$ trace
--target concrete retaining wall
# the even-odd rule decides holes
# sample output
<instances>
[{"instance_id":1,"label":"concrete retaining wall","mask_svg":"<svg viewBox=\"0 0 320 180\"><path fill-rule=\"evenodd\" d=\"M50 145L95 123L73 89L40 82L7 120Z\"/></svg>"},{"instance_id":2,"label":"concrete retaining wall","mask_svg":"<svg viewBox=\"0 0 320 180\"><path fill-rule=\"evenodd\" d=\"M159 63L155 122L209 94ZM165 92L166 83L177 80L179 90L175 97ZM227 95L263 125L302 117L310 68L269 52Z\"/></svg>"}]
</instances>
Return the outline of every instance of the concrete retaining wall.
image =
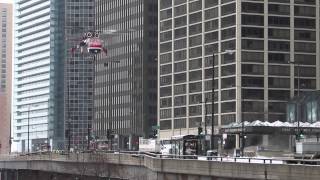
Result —
<instances>
[{"instance_id":1,"label":"concrete retaining wall","mask_svg":"<svg viewBox=\"0 0 320 180\"><path fill-rule=\"evenodd\" d=\"M276 164L264 164L244 163L226 162L208 161L177 159L164 159L141 155L119 154L86 154L82 155L73 155L69 157L61 156L51 159L47 157L27 157L28 161L21 158L0 161L0 169L9 169L32 170L52 172L66 174L85 175L90 176L111 177L124 179L141 180L196 180L230 179L281 180L318 180L320 176L320 166L302 165Z\"/></svg>"}]
</instances>

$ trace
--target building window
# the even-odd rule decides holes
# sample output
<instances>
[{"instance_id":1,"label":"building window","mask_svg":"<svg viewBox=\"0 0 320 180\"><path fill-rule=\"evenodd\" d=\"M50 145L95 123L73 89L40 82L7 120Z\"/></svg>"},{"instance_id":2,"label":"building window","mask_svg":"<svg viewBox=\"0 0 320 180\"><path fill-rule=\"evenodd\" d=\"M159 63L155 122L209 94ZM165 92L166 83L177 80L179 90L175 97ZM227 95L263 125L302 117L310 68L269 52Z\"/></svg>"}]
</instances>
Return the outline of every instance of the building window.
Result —
<instances>
[{"instance_id":1,"label":"building window","mask_svg":"<svg viewBox=\"0 0 320 180\"><path fill-rule=\"evenodd\" d=\"M242 77L242 86L245 87L264 87L264 81L263 77Z\"/></svg>"},{"instance_id":2,"label":"building window","mask_svg":"<svg viewBox=\"0 0 320 180\"><path fill-rule=\"evenodd\" d=\"M236 16L235 15L231 16L225 17L221 19L221 27L223 28L235 25L236 20Z\"/></svg>"},{"instance_id":3,"label":"building window","mask_svg":"<svg viewBox=\"0 0 320 180\"><path fill-rule=\"evenodd\" d=\"M162 119L171 118L171 116L172 110L170 109L160 109L160 118Z\"/></svg>"},{"instance_id":4,"label":"building window","mask_svg":"<svg viewBox=\"0 0 320 180\"><path fill-rule=\"evenodd\" d=\"M273 4L269 4L268 6L268 10L269 14L282 15L290 15L290 7L289 5Z\"/></svg>"},{"instance_id":5,"label":"building window","mask_svg":"<svg viewBox=\"0 0 320 180\"><path fill-rule=\"evenodd\" d=\"M172 17L172 9L167 9L169 10L160 11L160 20L162 20L167 19Z\"/></svg>"},{"instance_id":6,"label":"building window","mask_svg":"<svg viewBox=\"0 0 320 180\"><path fill-rule=\"evenodd\" d=\"M290 61L290 54L280 53L269 53L268 56L268 61L271 63L275 63L288 64L288 61Z\"/></svg>"},{"instance_id":7,"label":"building window","mask_svg":"<svg viewBox=\"0 0 320 180\"><path fill-rule=\"evenodd\" d=\"M189 104L199 104L202 100L202 94L191 94L193 95L189 95Z\"/></svg>"},{"instance_id":8,"label":"building window","mask_svg":"<svg viewBox=\"0 0 320 180\"><path fill-rule=\"evenodd\" d=\"M189 118L189 128L199 127L202 125L201 121L202 123L202 118L200 117L195 117L193 118Z\"/></svg>"},{"instance_id":9,"label":"building window","mask_svg":"<svg viewBox=\"0 0 320 180\"><path fill-rule=\"evenodd\" d=\"M184 39L175 40L174 45L174 49L176 50L186 48L187 45L185 37Z\"/></svg>"},{"instance_id":10,"label":"building window","mask_svg":"<svg viewBox=\"0 0 320 180\"><path fill-rule=\"evenodd\" d=\"M232 4L225 5L221 7L221 16L222 16L235 13L236 10L235 5L237 3L230 3Z\"/></svg>"},{"instance_id":11,"label":"building window","mask_svg":"<svg viewBox=\"0 0 320 180\"><path fill-rule=\"evenodd\" d=\"M228 88L235 87L235 78L233 77L229 77L231 78L221 78L221 88ZM217 84L216 82L215 85Z\"/></svg>"},{"instance_id":12,"label":"building window","mask_svg":"<svg viewBox=\"0 0 320 180\"><path fill-rule=\"evenodd\" d=\"M280 41L269 41L268 44L269 51L290 51L290 42Z\"/></svg>"},{"instance_id":13,"label":"building window","mask_svg":"<svg viewBox=\"0 0 320 180\"><path fill-rule=\"evenodd\" d=\"M160 55L160 64L162 64L167 63L172 61L172 54L170 53L166 53L168 54L164 54Z\"/></svg>"},{"instance_id":14,"label":"building window","mask_svg":"<svg viewBox=\"0 0 320 180\"><path fill-rule=\"evenodd\" d=\"M187 0L174 0L174 4L177 5L182 4L187 2Z\"/></svg>"},{"instance_id":15,"label":"building window","mask_svg":"<svg viewBox=\"0 0 320 180\"><path fill-rule=\"evenodd\" d=\"M189 35L192 35L202 33L202 24L201 23L199 24L191 25L189 28Z\"/></svg>"},{"instance_id":16,"label":"building window","mask_svg":"<svg viewBox=\"0 0 320 180\"><path fill-rule=\"evenodd\" d=\"M185 61L183 62L175 63L174 66L174 71L177 72L185 71L186 69L186 62Z\"/></svg>"},{"instance_id":17,"label":"building window","mask_svg":"<svg viewBox=\"0 0 320 180\"><path fill-rule=\"evenodd\" d=\"M263 38L264 36L264 29L262 28L247 27L243 27L242 30L242 37L260 38Z\"/></svg>"},{"instance_id":18,"label":"building window","mask_svg":"<svg viewBox=\"0 0 320 180\"><path fill-rule=\"evenodd\" d=\"M189 24L198 23L196 22L201 22L202 18L202 13L200 12L196 13L194 13L189 15Z\"/></svg>"},{"instance_id":19,"label":"building window","mask_svg":"<svg viewBox=\"0 0 320 180\"><path fill-rule=\"evenodd\" d=\"M164 9L172 6L172 0L161 0L160 3L160 9Z\"/></svg>"},{"instance_id":20,"label":"building window","mask_svg":"<svg viewBox=\"0 0 320 180\"><path fill-rule=\"evenodd\" d=\"M221 113L224 113L235 112L235 102L223 102L225 103L221 103Z\"/></svg>"},{"instance_id":21,"label":"building window","mask_svg":"<svg viewBox=\"0 0 320 180\"><path fill-rule=\"evenodd\" d=\"M180 118L182 119L174 119L174 129L186 128L186 119L184 118Z\"/></svg>"},{"instance_id":22,"label":"building window","mask_svg":"<svg viewBox=\"0 0 320 180\"><path fill-rule=\"evenodd\" d=\"M212 7L218 5L218 1L214 0L205 0L205 8L206 8Z\"/></svg>"},{"instance_id":23,"label":"building window","mask_svg":"<svg viewBox=\"0 0 320 180\"><path fill-rule=\"evenodd\" d=\"M160 97L169 96L171 96L171 88L172 90L171 86L167 87L161 87L160 90Z\"/></svg>"},{"instance_id":24,"label":"building window","mask_svg":"<svg viewBox=\"0 0 320 180\"><path fill-rule=\"evenodd\" d=\"M264 112L264 102L258 101L242 101L242 111L245 112Z\"/></svg>"},{"instance_id":25,"label":"building window","mask_svg":"<svg viewBox=\"0 0 320 180\"><path fill-rule=\"evenodd\" d=\"M205 32L214 30L218 29L219 25L218 22L220 21L216 19L217 20L213 20L206 22L205 23L205 31L207 31Z\"/></svg>"},{"instance_id":26,"label":"building window","mask_svg":"<svg viewBox=\"0 0 320 180\"><path fill-rule=\"evenodd\" d=\"M246 39L242 40L242 47L243 49L252 50L263 50L264 46L264 41L262 40L255 40Z\"/></svg>"},{"instance_id":27,"label":"building window","mask_svg":"<svg viewBox=\"0 0 320 180\"><path fill-rule=\"evenodd\" d=\"M274 39L290 39L290 30L286 29L275 29L269 28L268 31L269 38Z\"/></svg>"},{"instance_id":28,"label":"building window","mask_svg":"<svg viewBox=\"0 0 320 180\"><path fill-rule=\"evenodd\" d=\"M269 100L279 100L286 101L290 99L290 91L286 90L269 90L268 94Z\"/></svg>"},{"instance_id":29,"label":"building window","mask_svg":"<svg viewBox=\"0 0 320 180\"><path fill-rule=\"evenodd\" d=\"M161 98L160 101L160 108L171 107L172 105L172 98L170 97L168 98Z\"/></svg>"},{"instance_id":30,"label":"building window","mask_svg":"<svg viewBox=\"0 0 320 180\"><path fill-rule=\"evenodd\" d=\"M202 58L197 58L199 59L191 60L189 62L189 68L190 70L202 68Z\"/></svg>"},{"instance_id":31,"label":"building window","mask_svg":"<svg viewBox=\"0 0 320 180\"><path fill-rule=\"evenodd\" d=\"M232 65L222 66L221 69L221 76L225 76L234 75L236 71L235 69L235 65L233 63Z\"/></svg>"},{"instance_id":32,"label":"building window","mask_svg":"<svg viewBox=\"0 0 320 180\"><path fill-rule=\"evenodd\" d=\"M221 115L221 124L224 125L228 125L228 124L236 122L236 118L235 114L228 114L226 115ZM217 120L215 116L215 124L217 124Z\"/></svg>"},{"instance_id":33,"label":"building window","mask_svg":"<svg viewBox=\"0 0 320 180\"><path fill-rule=\"evenodd\" d=\"M194 36L189 38L189 45L190 47L200 45L202 44L202 35L197 35L199 36Z\"/></svg>"},{"instance_id":34,"label":"building window","mask_svg":"<svg viewBox=\"0 0 320 180\"><path fill-rule=\"evenodd\" d=\"M234 27L232 28L225 29L221 31L221 38L222 40L227 39L234 38L235 36L236 29Z\"/></svg>"},{"instance_id":35,"label":"building window","mask_svg":"<svg viewBox=\"0 0 320 180\"><path fill-rule=\"evenodd\" d=\"M186 93L186 84L183 84L179 85L175 85L174 88L174 93L175 95L184 94Z\"/></svg>"},{"instance_id":36,"label":"building window","mask_svg":"<svg viewBox=\"0 0 320 180\"><path fill-rule=\"evenodd\" d=\"M172 28L172 20L171 19L166 21L161 21L160 24L160 31L163 31L168 30Z\"/></svg>"},{"instance_id":37,"label":"building window","mask_svg":"<svg viewBox=\"0 0 320 180\"><path fill-rule=\"evenodd\" d=\"M241 55L242 55L242 61L245 62L256 62L263 63L264 61L264 54L260 52L247 52L243 51Z\"/></svg>"},{"instance_id":38,"label":"building window","mask_svg":"<svg viewBox=\"0 0 320 180\"><path fill-rule=\"evenodd\" d=\"M288 78L277 78L269 77L268 82L269 87L272 88L290 88L290 79Z\"/></svg>"},{"instance_id":39,"label":"building window","mask_svg":"<svg viewBox=\"0 0 320 180\"><path fill-rule=\"evenodd\" d=\"M198 71L193 71L189 72L189 81L194 81L203 79L202 78L202 71L200 70L196 70Z\"/></svg>"},{"instance_id":40,"label":"building window","mask_svg":"<svg viewBox=\"0 0 320 180\"><path fill-rule=\"evenodd\" d=\"M160 86L163 86L172 84L172 76L170 75L168 76L164 76L160 77Z\"/></svg>"},{"instance_id":41,"label":"building window","mask_svg":"<svg viewBox=\"0 0 320 180\"><path fill-rule=\"evenodd\" d=\"M315 17L316 15L315 7L303 6L295 6L294 9L294 15L297 16Z\"/></svg>"},{"instance_id":42,"label":"building window","mask_svg":"<svg viewBox=\"0 0 320 180\"><path fill-rule=\"evenodd\" d=\"M181 73L179 74L175 74L174 77L174 83L181 83L186 82L186 73Z\"/></svg>"},{"instance_id":43,"label":"building window","mask_svg":"<svg viewBox=\"0 0 320 180\"><path fill-rule=\"evenodd\" d=\"M264 18L263 16L253 15L242 15L242 24L245 25L252 25L263 26L264 24Z\"/></svg>"},{"instance_id":44,"label":"building window","mask_svg":"<svg viewBox=\"0 0 320 180\"><path fill-rule=\"evenodd\" d=\"M172 128L172 123L171 125L172 121L170 120L163 120L165 121L160 121L160 130L167 130Z\"/></svg>"},{"instance_id":45,"label":"building window","mask_svg":"<svg viewBox=\"0 0 320 180\"><path fill-rule=\"evenodd\" d=\"M197 11L202 9L202 0L198 0L189 4L189 12L192 12Z\"/></svg>"},{"instance_id":46,"label":"building window","mask_svg":"<svg viewBox=\"0 0 320 180\"><path fill-rule=\"evenodd\" d=\"M175 51L174 54L174 61L179 61L187 59L186 58L186 50L182 50L178 51Z\"/></svg>"},{"instance_id":47,"label":"building window","mask_svg":"<svg viewBox=\"0 0 320 180\"><path fill-rule=\"evenodd\" d=\"M295 18L294 21L294 27L297 28L302 28L307 29L307 28L311 29L315 29L315 20L313 19L299 18Z\"/></svg>"},{"instance_id":48,"label":"building window","mask_svg":"<svg viewBox=\"0 0 320 180\"><path fill-rule=\"evenodd\" d=\"M177 96L175 97L174 98L174 104L175 106L179 106L186 105L186 96Z\"/></svg>"},{"instance_id":49,"label":"building window","mask_svg":"<svg viewBox=\"0 0 320 180\"><path fill-rule=\"evenodd\" d=\"M174 117L185 117L186 115L186 107L182 107L178 108L174 108Z\"/></svg>"},{"instance_id":50,"label":"building window","mask_svg":"<svg viewBox=\"0 0 320 180\"><path fill-rule=\"evenodd\" d=\"M180 5L182 6L175 7L175 11L174 12L175 16L178 16L186 14L187 10L187 6L185 5Z\"/></svg>"},{"instance_id":51,"label":"building window","mask_svg":"<svg viewBox=\"0 0 320 180\"><path fill-rule=\"evenodd\" d=\"M230 89L232 90L225 90L221 91L221 101L230 100L236 99L235 98L236 94L235 89Z\"/></svg>"},{"instance_id":52,"label":"building window","mask_svg":"<svg viewBox=\"0 0 320 180\"><path fill-rule=\"evenodd\" d=\"M295 42L294 47L295 52L307 52L312 53L316 52L316 44L314 43L299 42Z\"/></svg>"},{"instance_id":53,"label":"building window","mask_svg":"<svg viewBox=\"0 0 320 180\"><path fill-rule=\"evenodd\" d=\"M307 121L311 123L313 123L317 121L318 120L317 118L318 106L317 101L309 101L311 102L307 102L306 106L307 112Z\"/></svg>"},{"instance_id":54,"label":"building window","mask_svg":"<svg viewBox=\"0 0 320 180\"><path fill-rule=\"evenodd\" d=\"M205 20L216 18L220 15L219 14L218 8L210 8L212 9L205 10Z\"/></svg>"},{"instance_id":55,"label":"building window","mask_svg":"<svg viewBox=\"0 0 320 180\"><path fill-rule=\"evenodd\" d=\"M185 27L177 29L174 30L174 35L175 33L174 38L177 39L183 37L185 37L187 33L187 28Z\"/></svg>"},{"instance_id":56,"label":"building window","mask_svg":"<svg viewBox=\"0 0 320 180\"><path fill-rule=\"evenodd\" d=\"M295 40L300 40L311 41L315 41L316 37L316 33L315 31L299 30L295 30L294 35L295 33Z\"/></svg>"},{"instance_id":57,"label":"building window","mask_svg":"<svg viewBox=\"0 0 320 180\"><path fill-rule=\"evenodd\" d=\"M160 53L169 52L167 51L172 51L172 42L168 42L166 43L160 44Z\"/></svg>"},{"instance_id":58,"label":"building window","mask_svg":"<svg viewBox=\"0 0 320 180\"><path fill-rule=\"evenodd\" d=\"M167 41L172 40L172 31L168 31L166 32L160 33L160 42L163 42Z\"/></svg>"},{"instance_id":59,"label":"building window","mask_svg":"<svg viewBox=\"0 0 320 180\"><path fill-rule=\"evenodd\" d=\"M290 25L290 18L288 17L283 17L273 16L269 16L268 19L269 26L282 27L289 27Z\"/></svg>"},{"instance_id":60,"label":"building window","mask_svg":"<svg viewBox=\"0 0 320 180\"><path fill-rule=\"evenodd\" d=\"M166 64L168 65L164 65L160 66L160 74L162 75L172 73L172 64Z\"/></svg>"},{"instance_id":61,"label":"building window","mask_svg":"<svg viewBox=\"0 0 320 180\"><path fill-rule=\"evenodd\" d=\"M290 67L288 66L273 65L269 65L268 69L268 73L269 75L282 76L290 76Z\"/></svg>"},{"instance_id":62,"label":"building window","mask_svg":"<svg viewBox=\"0 0 320 180\"><path fill-rule=\"evenodd\" d=\"M259 89L243 89L242 94L243 99L256 99L263 100L264 98L264 91Z\"/></svg>"},{"instance_id":63,"label":"building window","mask_svg":"<svg viewBox=\"0 0 320 180\"><path fill-rule=\"evenodd\" d=\"M264 4L262 3L257 3L243 2L242 5L242 12L251 13L264 13Z\"/></svg>"},{"instance_id":64,"label":"building window","mask_svg":"<svg viewBox=\"0 0 320 180\"><path fill-rule=\"evenodd\" d=\"M184 17L179 17L174 19L174 21L175 27L179 27L183 26L187 24L187 16L182 16Z\"/></svg>"},{"instance_id":65,"label":"building window","mask_svg":"<svg viewBox=\"0 0 320 180\"><path fill-rule=\"evenodd\" d=\"M197 83L190 83L189 86L189 92L191 93L200 92L202 90L202 86L200 85L203 83L199 82Z\"/></svg>"},{"instance_id":66,"label":"building window","mask_svg":"<svg viewBox=\"0 0 320 180\"><path fill-rule=\"evenodd\" d=\"M200 105L198 106L190 106L189 109L189 116L194 116L203 114L202 113L202 106Z\"/></svg>"},{"instance_id":67,"label":"building window","mask_svg":"<svg viewBox=\"0 0 320 180\"><path fill-rule=\"evenodd\" d=\"M241 66L242 70L242 74L258 75L263 75L264 73L264 69L263 65L249 64L244 64ZM235 71L235 68L234 69Z\"/></svg>"}]
</instances>

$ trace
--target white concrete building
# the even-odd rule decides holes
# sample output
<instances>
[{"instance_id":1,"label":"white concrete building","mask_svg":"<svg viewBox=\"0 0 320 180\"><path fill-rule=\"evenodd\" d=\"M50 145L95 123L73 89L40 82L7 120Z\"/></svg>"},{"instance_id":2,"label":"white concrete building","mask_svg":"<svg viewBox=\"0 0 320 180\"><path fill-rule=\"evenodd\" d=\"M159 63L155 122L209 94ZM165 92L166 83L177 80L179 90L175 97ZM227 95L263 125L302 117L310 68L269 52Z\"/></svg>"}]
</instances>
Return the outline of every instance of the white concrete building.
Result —
<instances>
[{"instance_id":1,"label":"white concrete building","mask_svg":"<svg viewBox=\"0 0 320 180\"><path fill-rule=\"evenodd\" d=\"M15 3L15 58L14 65L15 67L14 82L13 122L12 122L13 139L12 150L20 152L28 152L28 147L30 152L46 148L48 145L53 146L58 145L52 141L58 142L57 135L54 129L58 112L64 109L55 106L56 102L63 97L58 95L61 90L58 86L58 82L63 83L59 74L63 74L63 69L59 63L62 59L64 52L61 46L61 36L59 36L59 22L64 13L58 12L63 9L59 3L51 0L17 0Z\"/></svg>"}]
</instances>

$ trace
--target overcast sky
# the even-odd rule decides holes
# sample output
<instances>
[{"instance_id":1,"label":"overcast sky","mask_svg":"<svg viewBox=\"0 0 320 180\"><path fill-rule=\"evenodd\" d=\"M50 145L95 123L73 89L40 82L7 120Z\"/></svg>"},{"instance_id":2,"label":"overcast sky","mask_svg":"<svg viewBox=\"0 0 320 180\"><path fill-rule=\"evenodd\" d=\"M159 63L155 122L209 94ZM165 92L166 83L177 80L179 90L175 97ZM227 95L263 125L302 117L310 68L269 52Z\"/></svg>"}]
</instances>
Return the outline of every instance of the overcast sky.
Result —
<instances>
[{"instance_id":1,"label":"overcast sky","mask_svg":"<svg viewBox=\"0 0 320 180\"><path fill-rule=\"evenodd\" d=\"M0 3L12 3L14 1L12 0L0 0Z\"/></svg>"}]
</instances>

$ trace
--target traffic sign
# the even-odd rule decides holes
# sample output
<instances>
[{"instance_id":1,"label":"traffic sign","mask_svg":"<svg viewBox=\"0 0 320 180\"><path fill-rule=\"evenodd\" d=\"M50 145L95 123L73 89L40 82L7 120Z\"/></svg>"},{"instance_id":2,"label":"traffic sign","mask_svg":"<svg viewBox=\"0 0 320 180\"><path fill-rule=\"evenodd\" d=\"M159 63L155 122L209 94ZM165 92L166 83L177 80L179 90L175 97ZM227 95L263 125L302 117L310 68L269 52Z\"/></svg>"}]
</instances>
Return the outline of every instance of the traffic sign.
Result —
<instances>
[{"instance_id":1,"label":"traffic sign","mask_svg":"<svg viewBox=\"0 0 320 180\"><path fill-rule=\"evenodd\" d=\"M151 129L155 130L160 129L160 126L159 125L155 125L151 127L153 128Z\"/></svg>"}]
</instances>

